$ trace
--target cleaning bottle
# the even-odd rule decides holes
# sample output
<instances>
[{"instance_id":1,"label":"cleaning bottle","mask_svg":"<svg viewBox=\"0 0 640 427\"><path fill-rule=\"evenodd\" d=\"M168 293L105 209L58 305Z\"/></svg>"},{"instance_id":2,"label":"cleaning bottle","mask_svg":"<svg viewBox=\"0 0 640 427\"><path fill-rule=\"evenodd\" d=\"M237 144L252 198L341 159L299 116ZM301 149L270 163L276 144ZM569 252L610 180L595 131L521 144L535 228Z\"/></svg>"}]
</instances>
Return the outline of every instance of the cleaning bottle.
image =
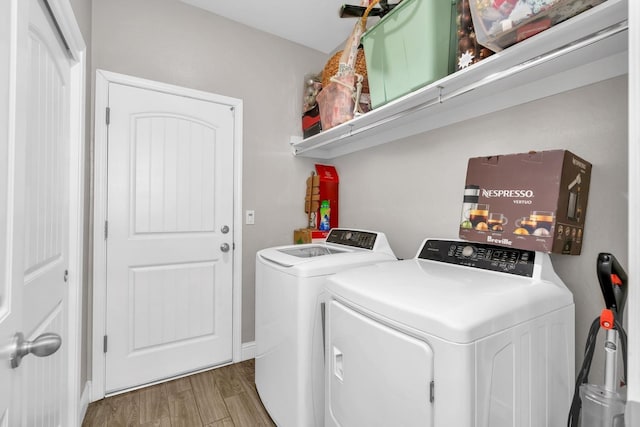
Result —
<instances>
[{"instance_id":1,"label":"cleaning bottle","mask_svg":"<svg viewBox=\"0 0 640 427\"><path fill-rule=\"evenodd\" d=\"M322 200L320 207L320 219L319 230L326 231L330 230L330 205L329 200Z\"/></svg>"}]
</instances>

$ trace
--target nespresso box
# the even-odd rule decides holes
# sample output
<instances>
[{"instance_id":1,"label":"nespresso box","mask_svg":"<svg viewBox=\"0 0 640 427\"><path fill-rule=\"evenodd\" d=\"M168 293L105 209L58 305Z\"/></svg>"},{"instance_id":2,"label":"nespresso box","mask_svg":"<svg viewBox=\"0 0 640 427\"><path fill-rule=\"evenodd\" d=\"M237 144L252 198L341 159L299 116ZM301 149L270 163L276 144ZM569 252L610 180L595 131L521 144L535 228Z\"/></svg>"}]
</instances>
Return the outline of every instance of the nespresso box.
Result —
<instances>
[{"instance_id":1,"label":"nespresso box","mask_svg":"<svg viewBox=\"0 0 640 427\"><path fill-rule=\"evenodd\" d=\"M545 151L474 158L469 159L460 221L459 234L461 239L529 250L576 255L580 254L582 245L591 171L590 163L566 150Z\"/></svg>"}]
</instances>

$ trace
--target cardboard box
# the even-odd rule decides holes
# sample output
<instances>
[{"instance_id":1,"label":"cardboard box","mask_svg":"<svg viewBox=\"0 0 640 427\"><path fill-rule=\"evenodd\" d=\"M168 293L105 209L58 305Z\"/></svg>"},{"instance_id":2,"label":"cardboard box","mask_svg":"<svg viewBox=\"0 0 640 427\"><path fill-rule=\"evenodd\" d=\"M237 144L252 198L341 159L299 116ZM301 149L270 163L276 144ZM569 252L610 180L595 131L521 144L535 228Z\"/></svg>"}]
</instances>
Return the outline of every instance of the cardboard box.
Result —
<instances>
[{"instance_id":1,"label":"cardboard box","mask_svg":"<svg viewBox=\"0 0 640 427\"><path fill-rule=\"evenodd\" d=\"M313 108L303 113L302 119L303 137L305 139L310 137L321 132L322 128L320 119L320 115L319 106L316 104Z\"/></svg>"},{"instance_id":2,"label":"cardboard box","mask_svg":"<svg viewBox=\"0 0 640 427\"><path fill-rule=\"evenodd\" d=\"M591 171L590 163L566 150L547 151L474 158L469 159L467 172L459 232L460 239L530 250L576 255L580 254L582 245Z\"/></svg>"},{"instance_id":3,"label":"cardboard box","mask_svg":"<svg viewBox=\"0 0 640 427\"><path fill-rule=\"evenodd\" d=\"M329 233L328 231L318 231L320 230L305 228L307 229L302 229L294 230L294 234L293 239L294 244L317 243L324 242Z\"/></svg>"},{"instance_id":4,"label":"cardboard box","mask_svg":"<svg viewBox=\"0 0 640 427\"><path fill-rule=\"evenodd\" d=\"M327 232L332 228L338 227L338 218L339 178L336 170L334 166L317 164L315 166L317 175L319 180L319 207L315 225L318 230Z\"/></svg>"}]
</instances>

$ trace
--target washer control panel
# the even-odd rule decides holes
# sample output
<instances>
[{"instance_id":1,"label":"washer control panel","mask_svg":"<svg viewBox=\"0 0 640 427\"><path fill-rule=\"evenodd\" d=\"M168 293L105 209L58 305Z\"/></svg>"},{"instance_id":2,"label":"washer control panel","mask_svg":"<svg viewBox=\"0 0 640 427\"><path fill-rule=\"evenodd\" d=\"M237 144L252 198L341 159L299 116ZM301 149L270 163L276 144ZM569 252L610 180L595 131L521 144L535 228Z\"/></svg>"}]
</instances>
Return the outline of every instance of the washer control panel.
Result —
<instances>
[{"instance_id":1,"label":"washer control panel","mask_svg":"<svg viewBox=\"0 0 640 427\"><path fill-rule=\"evenodd\" d=\"M532 278L535 258L535 251L508 248L486 244L444 240L427 240L420 251L418 258L427 260L436 261L493 271L518 275Z\"/></svg>"},{"instance_id":2,"label":"washer control panel","mask_svg":"<svg viewBox=\"0 0 640 427\"><path fill-rule=\"evenodd\" d=\"M341 229L332 229L326 239L326 242L364 249L373 250L376 241L377 233L357 230Z\"/></svg>"}]
</instances>

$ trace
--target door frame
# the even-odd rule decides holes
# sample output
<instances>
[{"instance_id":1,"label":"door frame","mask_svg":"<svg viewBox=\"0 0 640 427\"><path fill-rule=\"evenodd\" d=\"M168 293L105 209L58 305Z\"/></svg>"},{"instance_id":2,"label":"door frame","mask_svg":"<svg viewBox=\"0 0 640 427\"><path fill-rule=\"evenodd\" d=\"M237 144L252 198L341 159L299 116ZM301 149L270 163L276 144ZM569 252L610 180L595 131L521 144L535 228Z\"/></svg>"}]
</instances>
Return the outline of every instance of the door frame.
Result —
<instances>
[{"instance_id":1,"label":"door frame","mask_svg":"<svg viewBox=\"0 0 640 427\"><path fill-rule=\"evenodd\" d=\"M106 329L106 241L104 237L104 228L107 210L107 161L108 127L106 121L106 109L108 105L108 87L111 82L149 90L227 105L235 110L233 137L233 190L234 194L233 211L233 234L232 269L233 314L232 319L232 363L241 361L242 345L241 341L242 267L242 159L243 100L145 79L98 69L96 73L95 94L95 133L93 243L93 286L92 371L91 402L105 397L105 354L103 350L103 339Z\"/></svg>"},{"instance_id":2,"label":"door frame","mask_svg":"<svg viewBox=\"0 0 640 427\"><path fill-rule=\"evenodd\" d=\"M628 158L629 191L628 216L629 241L628 246L628 275L631 280L628 287L628 305L627 316L629 341L628 350L627 413L633 416L633 422L637 424L640 417L640 364L636 355L640 354L640 292L636 286L640 283L640 261L640 227L634 218L640 208L640 172L637 165L640 160L640 125L635 121L640 113L640 3L631 1L628 5L629 11L629 55L628 86L629 104L628 121L629 125Z\"/></svg>"},{"instance_id":3,"label":"door frame","mask_svg":"<svg viewBox=\"0 0 640 427\"><path fill-rule=\"evenodd\" d=\"M85 121L86 67L86 46L69 0L45 0L53 18L60 36L64 39L70 57L69 106L69 154L69 272L67 286L67 301L68 313L66 345L68 353L68 404L66 410L71 427L80 426L88 402L83 402L81 386L82 346L82 309L83 289L82 282L84 262L83 256L84 222ZM28 112L16 110L16 106L23 103L16 98L17 85L21 84L17 72L26 68L28 57L23 35L13 32L12 56L15 61L10 70L10 78L14 85L9 96L10 122L11 130L10 139L24 138L24 132L15 130L27 125ZM25 7L20 0L12 0L13 20L14 24L20 20ZM18 28L19 33L24 29Z\"/></svg>"}]
</instances>

